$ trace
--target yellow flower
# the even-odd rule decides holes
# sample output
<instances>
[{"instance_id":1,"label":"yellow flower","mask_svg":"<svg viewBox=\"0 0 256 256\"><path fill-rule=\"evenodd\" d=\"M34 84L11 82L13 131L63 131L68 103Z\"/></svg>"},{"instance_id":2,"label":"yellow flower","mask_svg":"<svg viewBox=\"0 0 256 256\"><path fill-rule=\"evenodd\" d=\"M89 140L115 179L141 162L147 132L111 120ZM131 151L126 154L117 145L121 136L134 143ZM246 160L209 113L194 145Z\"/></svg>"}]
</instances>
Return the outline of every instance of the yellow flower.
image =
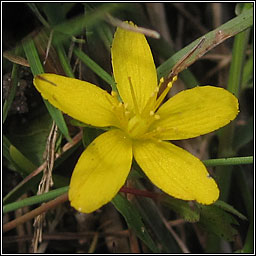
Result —
<instances>
[{"instance_id":1,"label":"yellow flower","mask_svg":"<svg viewBox=\"0 0 256 256\"><path fill-rule=\"evenodd\" d=\"M72 206L79 211L87 213L94 211L110 201L118 192L125 182L131 167L133 156L141 168L152 182L166 193L174 197L185 200L194 200L203 204L211 204L219 198L219 190L214 180L209 174L201 161L188 152L167 141L191 138L211 132L227 124L238 115L238 101L232 94L222 88L210 86L197 87L180 92L160 106L163 99L177 77L175 77L162 94L158 97L157 73L149 46L144 35L118 28L113 39L112 52L112 63L114 76L120 96L123 102L119 102L115 93L109 94L95 85L88 82L53 74L45 74L35 77L34 84L43 97L56 107L74 118L92 126L101 127L110 127L110 129L96 138L85 150L80 157L76 165L70 182L69 197Z\"/></svg>"}]
</instances>

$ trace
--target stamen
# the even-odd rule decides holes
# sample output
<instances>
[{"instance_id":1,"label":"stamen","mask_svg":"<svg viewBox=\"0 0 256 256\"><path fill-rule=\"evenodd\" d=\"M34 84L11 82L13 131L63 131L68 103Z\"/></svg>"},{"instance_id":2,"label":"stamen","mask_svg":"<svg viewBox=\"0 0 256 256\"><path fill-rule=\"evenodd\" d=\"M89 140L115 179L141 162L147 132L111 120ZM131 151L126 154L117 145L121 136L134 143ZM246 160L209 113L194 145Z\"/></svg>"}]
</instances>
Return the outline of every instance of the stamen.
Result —
<instances>
[{"instance_id":1,"label":"stamen","mask_svg":"<svg viewBox=\"0 0 256 256\"><path fill-rule=\"evenodd\" d=\"M139 114L139 110L137 101L135 95L134 89L132 85L131 78L132 77L128 77L130 87L132 99L133 99L134 106L135 112L135 114Z\"/></svg>"},{"instance_id":2,"label":"stamen","mask_svg":"<svg viewBox=\"0 0 256 256\"><path fill-rule=\"evenodd\" d=\"M142 117L147 117L149 112L151 117L152 116L154 115L154 111L151 109L153 108L156 101L156 97L159 90L159 89L160 88L156 87L149 98L148 99L146 104L141 114Z\"/></svg>"},{"instance_id":3,"label":"stamen","mask_svg":"<svg viewBox=\"0 0 256 256\"><path fill-rule=\"evenodd\" d=\"M164 78L162 77L161 76L158 87L159 89L164 81Z\"/></svg>"},{"instance_id":4,"label":"stamen","mask_svg":"<svg viewBox=\"0 0 256 256\"><path fill-rule=\"evenodd\" d=\"M159 97L156 102L154 109L154 111L158 108L166 96L173 85L173 83L177 80L177 76L174 76L171 82L170 81L165 89Z\"/></svg>"},{"instance_id":5,"label":"stamen","mask_svg":"<svg viewBox=\"0 0 256 256\"><path fill-rule=\"evenodd\" d=\"M118 101L117 98L118 97L114 97L113 94L115 95L115 93L112 93L113 91L111 93L111 94L114 98L110 98L106 95L105 94L106 98L107 99L111 106L111 109L116 117L119 121L122 126L125 126L127 124L128 120L126 115L125 114L124 109L124 105L123 103Z\"/></svg>"}]
</instances>

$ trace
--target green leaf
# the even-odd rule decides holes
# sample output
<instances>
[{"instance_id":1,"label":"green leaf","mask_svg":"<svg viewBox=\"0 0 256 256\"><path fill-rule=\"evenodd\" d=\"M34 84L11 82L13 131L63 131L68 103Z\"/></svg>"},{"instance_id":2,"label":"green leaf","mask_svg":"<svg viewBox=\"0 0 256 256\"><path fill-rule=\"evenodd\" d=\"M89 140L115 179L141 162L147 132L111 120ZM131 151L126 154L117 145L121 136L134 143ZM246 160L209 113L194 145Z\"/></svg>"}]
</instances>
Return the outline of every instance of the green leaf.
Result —
<instances>
[{"instance_id":1,"label":"green leaf","mask_svg":"<svg viewBox=\"0 0 256 256\"><path fill-rule=\"evenodd\" d=\"M17 148L12 145L10 145L9 152L10 150L10 155L12 159L15 163L22 171L22 175L23 177L29 174L34 170L36 169L36 165L35 165L22 154Z\"/></svg>"},{"instance_id":2,"label":"green leaf","mask_svg":"<svg viewBox=\"0 0 256 256\"><path fill-rule=\"evenodd\" d=\"M83 139L82 137L83 143L85 148L97 137L104 132L102 129L93 128L89 127L84 127L83 130Z\"/></svg>"},{"instance_id":3,"label":"green leaf","mask_svg":"<svg viewBox=\"0 0 256 256\"><path fill-rule=\"evenodd\" d=\"M177 244L177 243L173 237L170 232L166 227L162 220L162 218L156 205L152 200L147 198L137 197L135 201L134 199L135 204L140 212L142 216L143 220L147 226L149 226L152 232L155 236L157 240L161 245L162 247L162 251L166 253L180 253L181 251Z\"/></svg>"},{"instance_id":4,"label":"green leaf","mask_svg":"<svg viewBox=\"0 0 256 256\"><path fill-rule=\"evenodd\" d=\"M23 41L23 48L25 52L27 60L28 60L32 73L35 76L39 74L45 73L42 65L36 48L34 43L32 39L27 39Z\"/></svg>"},{"instance_id":5,"label":"green leaf","mask_svg":"<svg viewBox=\"0 0 256 256\"><path fill-rule=\"evenodd\" d=\"M145 226L142 221L142 218L139 213L135 206L133 205L126 199L122 196L118 194L117 194L113 200L112 201L112 202L115 207L122 215L124 217L129 228L133 229L133 230L138 237L145 243L152 252L156 253L160 252L159 251L154 242L150 236Z\"/></svg>"},{"instance_id":6,"label":"green leaf","mask_svg":"<svg viewBox=\"0 0 256 256\"><path fill-rule=\"evenodd\" d=\"M23 43L23 47L32 72L34 76L44 73L44 70L39 57L34 43L32 39L26 39ZM65 122L61 111L57 109L45 100L44 101L46 106L52 118L56 123L58 127L63 134L67 139L68 141L72 141L69 135L67 126Z\"/></svg>"},{"instance_id":7,"label":"green leaf","mask_svg":"<svg viewBox=\"0 0 256 256\"><path fill-rule=\"evenodd\" d=\"M26 123L21 127L13 126L12 130L10 130L7 136L10 141L21 153L35 165L38 166L42 164L43 160L43 154L45 150L46 143L51 127L52 121L49 115L45 114L46 115L41 115L33 119Z\"/></svg>"},{"instance_id":8,"label":"green leaf","mask_svg":"<svg viewBox=\"0 0 256 256\"><path fill-rule=\"evenodd\" d=\"M232 206L223 201L219 200L215 202L214 205L217 206L222 209L235 215L243 220L247 220L247 218L242 214L238 211Z\"/></svg>"},{"instance_id":9,"label":"green leaf","mask_svg":"<svg viewBox=\"0 0 256 256\"><path fill-rule=\"evenodd\" d=\"M190 207L188 202L186 201L181 200L173 198L169 196L163 195L165 196L161 197L160 201L169 208L174 211L181 217L186 221L191 222L198 222L200 218L200 216L198 210L195 208Z\"/></svg>"},{"instance_id":10,"label":"green leaf","mask_svg":"<svg viewBox=\"0 0 256 256\"><path fill-rule=\"evenodd\" d=\"M75 78L67 56L65 50L63 46L59 44L57 48L57 52L62 66L66 75L70 77Z\"/></svg>"},{"instance_id":11,"label":"green leaf","mask_svg":"<svg viewBox=\"0 0 256 256\"><path fill-rule=\"evenodd\" d=\"M228 241L234 241L234 236L238 234L237 230L232 226L233 224L238 225L238 223L234 217L230 214L226 212L222 209L215 205L201 205L197 204L200 214L200 220L199 224L207 231L213 233L219 237L224 239Z\"/></svg>"}]
</instances>

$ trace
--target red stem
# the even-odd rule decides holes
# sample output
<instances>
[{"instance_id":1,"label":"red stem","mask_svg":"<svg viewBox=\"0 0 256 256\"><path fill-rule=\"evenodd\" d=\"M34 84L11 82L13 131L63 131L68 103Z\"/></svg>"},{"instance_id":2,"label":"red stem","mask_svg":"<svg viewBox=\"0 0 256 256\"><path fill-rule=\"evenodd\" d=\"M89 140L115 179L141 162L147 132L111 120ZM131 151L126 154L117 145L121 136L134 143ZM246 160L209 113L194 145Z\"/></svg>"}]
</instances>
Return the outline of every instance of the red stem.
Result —
<instances>
[{"instance_id":1,"label":"red stem","mask_svg":"<svg viewBox=\"0 0 256 256\"><path fill-rule=\"evenodd\" d=\"M141 190L133 188L131 188L123 186L120 190L120 192L128 193L133 194L137 196L140 196L147 197L151 198L155 200L156 199L160 196L160 194L152 192L147 191L145 190Z\"/></svg>"}]
</instances>

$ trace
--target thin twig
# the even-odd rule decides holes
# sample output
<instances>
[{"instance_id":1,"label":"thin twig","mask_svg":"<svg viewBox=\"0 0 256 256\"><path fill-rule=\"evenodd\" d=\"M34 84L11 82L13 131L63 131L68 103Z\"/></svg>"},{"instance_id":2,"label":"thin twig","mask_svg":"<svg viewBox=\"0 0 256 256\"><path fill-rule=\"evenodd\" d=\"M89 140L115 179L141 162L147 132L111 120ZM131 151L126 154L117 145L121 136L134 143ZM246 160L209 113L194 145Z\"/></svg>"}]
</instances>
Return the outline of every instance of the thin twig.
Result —
<instances>
[{"instance_id":1,"label":"thin twig","mask_svg":"<svg viewBox=\"0 0 256 256\"><path fill-rule=\"evenodd\" d=\"M40 195L44 193L49 192L50 187L53 186L52 173L53 168L55 159L55 149L57 137L57 133L58 129L56 124L57 123L53 122L51 130L48 137L46 145L46 149L44 153L44 157L46 160L47 164L44 170L44 172L41 180L39 184L38 189L37 195ZM41 214L41 215L36 216L33 226L34 226L34 239L32 240L32 244L33 252L36 253L38 248L38 243L43 241L42 240L43 225L45 218L45 214Z\"/></svg>"},{"instance_id":2,"label":"thin twig","mask_svg":"<svg viewBox=\"0 0 256 256\"><path fill-rule=\"evenodd\" d=\"M4 51L6 52L3 52L3 57L16 64L22 65L23 66L30 67L30 66L27 60L24 58L17 55L15 55L8 51Z\"/></svg>"},{"instance_id":3,"label":"thin twig","mask_svg":"<svg viewBox=\"0 0 256 256\"><path fill-rule=\"evenodd\" d=\"M119 27L123 29L135 32L144 34L145 35L153 38L158 39L160 38L160 34L157 31L141 27L130 25L129 23L125 22L122 21L116 18L115 18L109 14L107 14L105 20L111 24L111 25Z\"/></svg>"},{"instance_id":4,"label":"thin twig","mask_svg":"<svg viewBox=\"0 0 256 256\"><path fill-rule=\"evenodd\" d=\"M129 231L127 228L126 230L122 230L113 232L102 232L94 231L72 232L61 232L48 234L43 234L43 240L58 240L56 241L63 240L76 240L81 239L85 237L94 237L96 233L98 233L100 237L104 237L108 236L113 237L128 237L129 235ZM15 235L17 236L4 236L3 238L3 242L7 244L16 243L20 241L28 241L32 239L32 235L27 235L21 236Z\"/></svg>"},{"instance_id":5,"label":"thin twig","mask_svg":"<svg viewBox=\"0 0 256 256\"><path fill-rule=\"evenodd\" d=\"M20 217L3 225L3 232L6 232L27 221L51 209L56 207L58 205L67 201L68 199L68 193L66 193L62 195L49 202L48 202Z\"/></svg>"},{"instance_id":6,"label":"thin twig","mask_svg":"<svg viewBox=\"0 0 256 256\"><path fill-rule=\"evenodd\" d=\"M167 229L168 229L174 238L181 249L183 253L190 253L190 252L187 247L176 233L168 222L159 210L158 208L157 210L162 220Z\"/></svg>"}]
</instances>

